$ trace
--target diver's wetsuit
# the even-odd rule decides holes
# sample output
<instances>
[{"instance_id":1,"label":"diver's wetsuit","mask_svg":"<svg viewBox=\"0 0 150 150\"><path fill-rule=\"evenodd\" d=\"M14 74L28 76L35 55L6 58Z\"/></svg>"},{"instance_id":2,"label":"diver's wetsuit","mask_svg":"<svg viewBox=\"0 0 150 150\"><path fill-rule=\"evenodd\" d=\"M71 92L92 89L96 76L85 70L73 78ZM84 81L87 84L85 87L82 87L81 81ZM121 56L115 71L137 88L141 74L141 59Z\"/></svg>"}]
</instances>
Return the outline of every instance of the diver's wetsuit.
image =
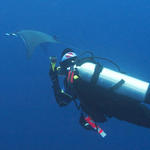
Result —
<instances>
[{"instance_id":1,"label":"diver's wetsuit","mask_svg":"<svg viewBox=\"0 0 150 150\"><path fill-rule=\"evenodd\" d=\"M67 81L67 76L64 80L64 90L61 89L60 86L58 78L58 74L55 68L55 72L52 72L51 68L49 74L53 84L52 87L54 91L55 98L58 105L61 107L68 105L70 102L74 101L77 97L76 93L75 86L70 85ZM80 125L86 129L89 130L94 129L86 122L85 118L87 117L87 112L84 112L82 108L82 104L79 105L81 106L77 106L80 111L81 111L81 115L79 121Z\"/></svg>"}]
</instances>

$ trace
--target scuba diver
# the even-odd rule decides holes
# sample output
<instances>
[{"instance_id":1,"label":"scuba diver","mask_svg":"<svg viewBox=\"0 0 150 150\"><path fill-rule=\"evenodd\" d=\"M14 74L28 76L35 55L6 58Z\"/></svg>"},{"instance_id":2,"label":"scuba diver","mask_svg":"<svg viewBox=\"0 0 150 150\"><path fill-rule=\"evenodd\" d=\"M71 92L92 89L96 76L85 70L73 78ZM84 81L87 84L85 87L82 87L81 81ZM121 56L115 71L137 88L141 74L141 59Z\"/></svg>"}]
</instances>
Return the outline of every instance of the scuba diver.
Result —
<instances>
[{"instance_id":1,"label":"scuba diver","mask_svg":"<svg viewBox=\"0 0 150 150\"><path fill-rule=\"evenodd\" d=\"M95 60L96 57L91 54L91 57L87 57L80 59L74 51L70 48L66 48L61 55L60 67L56 67L56 57L50 57L51 62L49 74L53 85L52 86L56 100L57 104L61 107L68 105L70 102L74 102L77 109L81 111L81 115L79 121L82 126L83 127L88 130L94 130L98 132L102 137L106 137L106 133L97 125L97 122L104 122L113 117L122 120L141 126L145 127L150 128L150 108L145 104L150 104L150 92L149 83L140 80L129 76L121 72L119 67L114 63L110 60L103 58L100 59L107 60L114 64L118 68L118 72L112 70L105 67ZM61 89L58 77L59 75L63 75L65 77L64 82L64 89Z\"/></svg>"},{"instance_id":2,"label":"scuba diver","mask_svg":"<svg viewBox=\"0 0 150 150\"><path fill-rule=\"evenodd\" d=\"M78 80L79 76L75 75L72 67L75 65L77 59L77 55L76 54L72 49L68 48L67 48L62 52L61 57L60 67L56 67L56 57L50 57L51 62L49 74L53 85L52 86L57 104L61 107L68 105L69 103L73 101L75 104L77 108L77 109L81 111L81 115L79 121L80 125L84 128L88 130L95 130L103 137L107 136L106 135L106 134L97 124L96 126L96 122L89 117L82 109L82 105L80 104L79 106L78 103L74 100L76 100L78 96L77 95L73 81L74 80ZM60 86L58 78L58 75L63 75L65 76L64 83L64 89L61 89Z\"/></svg>"}]
</instances>

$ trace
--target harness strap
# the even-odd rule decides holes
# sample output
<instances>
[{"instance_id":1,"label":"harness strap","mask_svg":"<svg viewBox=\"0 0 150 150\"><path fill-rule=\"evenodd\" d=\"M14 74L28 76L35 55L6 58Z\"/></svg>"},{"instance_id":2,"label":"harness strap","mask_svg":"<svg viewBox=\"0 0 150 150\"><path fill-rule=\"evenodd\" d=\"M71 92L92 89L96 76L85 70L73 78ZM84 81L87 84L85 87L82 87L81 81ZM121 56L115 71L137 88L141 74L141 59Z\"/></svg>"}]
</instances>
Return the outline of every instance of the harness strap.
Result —
<instances>
[{"instance_id":1,"label":"harness strap","mask_svg":"<svg viewBox=\"0 0 150 150\"><path fill-rule=\"evenodd\" d=\"M67 81L69 84L71 83L72 85L74 81L74 74L75 75L74 71L71 70L68 72ZM78 79L77 76L75 79Z\"/></svg>"},{"instance_id":2,"label":"harness strap","mask_svg":"<svg viewBox=\"0 0 150 150\"><path fill-rule=\"evenodd\" d=\"M95 67L95 69L93 75L91 79L91 84L94 85L97 83L99 76L99 75L103 68L103 66L98 63L97 63Z\"/></svg>"},{"instance_id":3,"label":"harness strap","mask_svg":"<svg viewBox=\"0 0 150 150\"><path fill-rule=\"evenodd\" d=\"M72 71L71 76L70 82L73 83L74 75L74 71L73 73Z\"/></svg>"},{"instance_id":4,"label":"harness strap","mask_svg":"<svg viewBox=\"0 0 150 150\"><path fill-rule=\"evenodd\" d=\"M125 82L125 80L121 79L121 80L109 89L112 91L113 91L121 87Z\"/></svg>"},{"instance_id":5,"label":"harness strap","mask_svg":"<svg viewBox=\"0 0 150 150\"><path fill-rule=\"evenodd\" d=\"M145 103L150 104L150 86L147 91L147 93L145 99Z\"/></svg>"},{"instance_id":6,"label":"harness strap","mask_svg":"<svg viewBox=\"0 0 150 150\"><path fill-rule=\"evenodd\" d=\"M68 72L67 80L68 84L70 81L71 71Z\"/></svg>"}]
</instances>

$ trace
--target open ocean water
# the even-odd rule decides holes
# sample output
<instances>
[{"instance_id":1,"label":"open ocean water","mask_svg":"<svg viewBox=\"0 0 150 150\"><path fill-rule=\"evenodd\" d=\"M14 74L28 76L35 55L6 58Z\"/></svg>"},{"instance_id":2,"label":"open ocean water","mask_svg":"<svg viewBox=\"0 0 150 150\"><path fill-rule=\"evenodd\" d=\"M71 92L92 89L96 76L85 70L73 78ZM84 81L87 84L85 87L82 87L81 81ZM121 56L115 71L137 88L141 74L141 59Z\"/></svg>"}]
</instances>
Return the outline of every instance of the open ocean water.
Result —
<instances>
[{"instance_id":1,"label":"open ocean water","mask_svg":"<svg viewBox=\"0 0 150 150\"><path fill-rule=\"evenodd\" d=\"M116 62L126 73L130 75L146 81L150 81L150 17L150 1L146 0L128 0L124 1L116 0L74 0L22 0L1 0L0 9L0 150L150 150L150 129L142 127L112 118L105 123L100 124L107 134L107 137L103 139L95 132L85 130L79 124L79 113L73 104L71 104L65 108L61 108L56 104L53 92L51 88L51 83L48 75L49 67L49 56L54 55L59 57L61 52L66 47L63 45L58 45L52 44L47 52L43 52L38 47L30 60L26 60L26 48L23 42L19 38L3 36L7 32L14 32L26 29L38 30L52 35L56 35L58 39L69 43L81 49L93 51L96 56L108 57ZM78 53L81 51L75 51Z\"/></svg>"}]
</instances>

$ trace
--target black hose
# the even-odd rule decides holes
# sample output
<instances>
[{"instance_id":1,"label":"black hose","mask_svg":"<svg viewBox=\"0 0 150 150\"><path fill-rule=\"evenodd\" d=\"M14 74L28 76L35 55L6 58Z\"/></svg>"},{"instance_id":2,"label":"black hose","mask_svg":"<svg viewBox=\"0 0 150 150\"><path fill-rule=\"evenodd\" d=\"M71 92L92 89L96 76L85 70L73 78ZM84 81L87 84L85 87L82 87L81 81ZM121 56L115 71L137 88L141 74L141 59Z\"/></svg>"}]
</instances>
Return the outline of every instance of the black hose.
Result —
<instances>
[{"instance_id":1,"label":"black hose","mask_svg":"<svg viewBox=\"0 0 150 150\"><path fill-rule=\"evenodd\" d=\"M94 56L94 58L104 60L109 62L115 66L118 70L120 72L122 72L119 65L118 65L110 59L102 57Z\"/></svg>"},{"instance_id":2,"label":"black hose","mask_svg":"<svg viewBox=\"0 0 150 150\"><path fill-rule=\"evenodd\" d=\"M80 54L79 53L79 57L80 57L86 54L90 54L92 58L93 56L94 58L94 56L93 52L89 51L86 51L84 52Z\"/></svg>"}]
</instances>

